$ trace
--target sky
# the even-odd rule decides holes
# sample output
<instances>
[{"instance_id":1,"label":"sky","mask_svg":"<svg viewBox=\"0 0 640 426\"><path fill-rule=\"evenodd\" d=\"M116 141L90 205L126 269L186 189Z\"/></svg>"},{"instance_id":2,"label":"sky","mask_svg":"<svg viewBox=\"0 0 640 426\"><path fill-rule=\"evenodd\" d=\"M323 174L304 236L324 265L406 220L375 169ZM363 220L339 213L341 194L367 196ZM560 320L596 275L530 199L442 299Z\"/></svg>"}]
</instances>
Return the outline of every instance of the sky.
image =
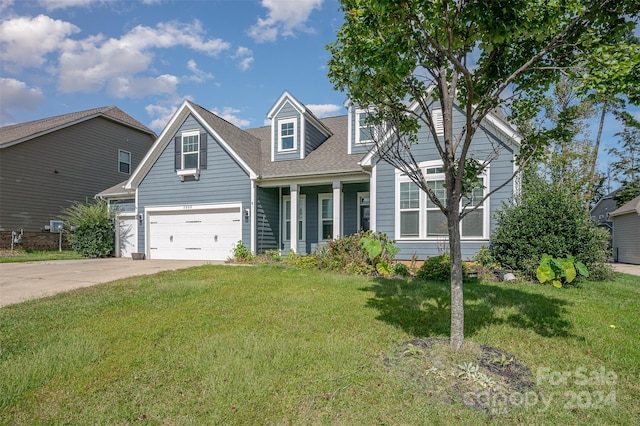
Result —
<instances>
[{"instance_id":1,"label":"sky","mask_svg":"<svg viewBox=\"0 0 640 426\"><path fill-rule=\"evenodd\" d=\"M343 20L337 0L0 0L0 126L111 105L116 106L159 134L174 112L187 98L242 128L260 127L268 123L266 115L285 89L320 117L345 114L346 94L335 91L327 77L329 54L325 46L334 40ZM616 133L622 130L621 124L610 115L605 125L603 150L617 143ZM640 120L640 108L634 107L628 110ZM605 168L608 158L602 155L600 168Z\"/></svg>"}]
</instances>

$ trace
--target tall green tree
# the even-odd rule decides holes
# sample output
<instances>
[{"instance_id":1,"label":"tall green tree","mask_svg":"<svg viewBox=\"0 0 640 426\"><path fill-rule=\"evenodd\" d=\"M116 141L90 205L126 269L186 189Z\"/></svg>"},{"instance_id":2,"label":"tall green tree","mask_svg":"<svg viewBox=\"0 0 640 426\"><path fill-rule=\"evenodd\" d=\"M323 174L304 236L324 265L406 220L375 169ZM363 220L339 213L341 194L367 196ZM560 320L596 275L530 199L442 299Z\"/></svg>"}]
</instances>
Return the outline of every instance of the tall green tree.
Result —
<instances>
[{"instance_id":1,"label":"tall green tree","mask_svg":"<svg viewBox=\"0 0 640 426\"><path fill-rule=\"evenodd\" d=\"M327 47L333 56L329 62L329 77L335 88L345 92L354 104L371 108L370 123L379 126L377 156L405 172L446 215L452 264L451 275L451 346L457 349L464 343L464 307L460 237L460 220L472 210L460 208L470 175L482 172L491 160L470 161L469 153L473 137L486 115L500 107L506 110L514 123L525 123L538 114L542 100L560 71L576 67L585 55L590 55L605 44L615 46L630 32L638 18L638 0L568 0L564 1L500 0L471 1L461 0L341 0L344 22L337 35L337 40ZM443 163L446 189L445 199L439 199L429 186L411 152L420 128L428 129ZM520 166L540 150L544 140L533 134L522 141L519 158ZM444 137L438 137L430 111L431 101L438 101L442 114ZM455 134L452 124L454 103L465 113L466 122ZM597 84L599 76L588 76L589 84Z\"/></svg>"},{"instance_id":2,"label":"tall green tree","mask_svg":"<svg viewBox=\"0 0 640 426\"><path fill-rule=\"evenodd\" d=\"M619 207L627 202L640 195L640 122L626 112L621 112L616 114L618 119L623 123L623 130L615 135L621 138L621 145L609 148L608 153L613 156L615 160L609 165L612 175L623 185L614 198Z\"/></svg>"}]
</instances>

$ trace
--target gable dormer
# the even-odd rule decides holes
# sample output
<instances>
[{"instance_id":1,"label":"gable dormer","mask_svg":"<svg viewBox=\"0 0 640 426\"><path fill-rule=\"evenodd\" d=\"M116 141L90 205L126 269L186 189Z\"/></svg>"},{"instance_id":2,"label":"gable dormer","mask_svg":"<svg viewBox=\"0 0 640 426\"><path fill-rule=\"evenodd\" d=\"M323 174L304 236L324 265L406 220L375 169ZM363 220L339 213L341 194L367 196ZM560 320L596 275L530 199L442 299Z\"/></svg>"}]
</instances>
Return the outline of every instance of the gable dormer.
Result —
<instances>
[{"instance_id":1,"label":"gable dormer","mask_svg":"<svg viewBox=\"0 0 640 426\"><path fill-rule=\"evenodd\" d=\"M333 134L316 118L314 114L287 92L285 91L267 114L267 116L271 121L271 161L279 161L303 159Z\"/></svg>"},{"instance_id":2,"label":"gable dormer","mask_svg":"<svg viewBox=\"0 0 640 426\"><path fill-rule=\"evenodd\" d=\"M347 104L348 110L348 154L364 154L368 152L374 144L373 137L374 130L372 125L368 123L367 118L370 113L370 110L361 108L351 104Z\"/></svg>"}]
</instances>

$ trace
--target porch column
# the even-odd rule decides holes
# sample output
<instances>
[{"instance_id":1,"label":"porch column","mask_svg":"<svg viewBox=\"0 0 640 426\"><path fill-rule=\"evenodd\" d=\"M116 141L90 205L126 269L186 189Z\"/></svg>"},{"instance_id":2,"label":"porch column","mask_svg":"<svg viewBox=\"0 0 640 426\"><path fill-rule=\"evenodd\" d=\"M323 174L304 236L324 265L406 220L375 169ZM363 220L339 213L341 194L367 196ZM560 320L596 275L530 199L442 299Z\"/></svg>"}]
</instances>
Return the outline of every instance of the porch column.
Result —
<instances>
[{"instance_id":1,"label":"porch column","mask_svg":"<svg viewBox=\"0 0 640 426\"><path fill-rule=\"evenodd\" d=\"M290 209L291 207L290 216L291 220L290 221L290 249L296 253L298 253L298 242L299 238L298 233L298 223L299 219L298 215L299 207L298 209L299 197L299 186L296 184L290 184Z\"/></svg>"},{"instance_id":2,"label":"porch column","mask_svg":"<svg viewBox=\"0 0 640 426\"><path fill-rule=\"evenodd\" d=\"M342 199L341 194L341 181L334 181L333 184L333 238L336 239L341 236L341 215L342 207L341 203Z\"/></svg>"}]
</instances>

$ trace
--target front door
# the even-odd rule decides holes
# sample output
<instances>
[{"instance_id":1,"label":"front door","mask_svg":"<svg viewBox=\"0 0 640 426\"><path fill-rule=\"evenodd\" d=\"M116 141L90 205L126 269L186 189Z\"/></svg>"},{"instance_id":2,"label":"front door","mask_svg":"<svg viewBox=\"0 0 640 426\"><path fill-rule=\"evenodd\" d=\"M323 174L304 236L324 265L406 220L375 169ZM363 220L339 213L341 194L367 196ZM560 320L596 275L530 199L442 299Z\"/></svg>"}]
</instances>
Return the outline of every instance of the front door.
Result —
<instances>
[{"instance_id":1,"label":"front door","mask_svg":"<svg viewBox=\"0 0 640 426\"><path fill-rule=\"evenodd\" d=\"M368 231L370 228L370 206L368 205L360 205L360 220L359 229L362 231Z\"/></svg>"}]
</instances>

